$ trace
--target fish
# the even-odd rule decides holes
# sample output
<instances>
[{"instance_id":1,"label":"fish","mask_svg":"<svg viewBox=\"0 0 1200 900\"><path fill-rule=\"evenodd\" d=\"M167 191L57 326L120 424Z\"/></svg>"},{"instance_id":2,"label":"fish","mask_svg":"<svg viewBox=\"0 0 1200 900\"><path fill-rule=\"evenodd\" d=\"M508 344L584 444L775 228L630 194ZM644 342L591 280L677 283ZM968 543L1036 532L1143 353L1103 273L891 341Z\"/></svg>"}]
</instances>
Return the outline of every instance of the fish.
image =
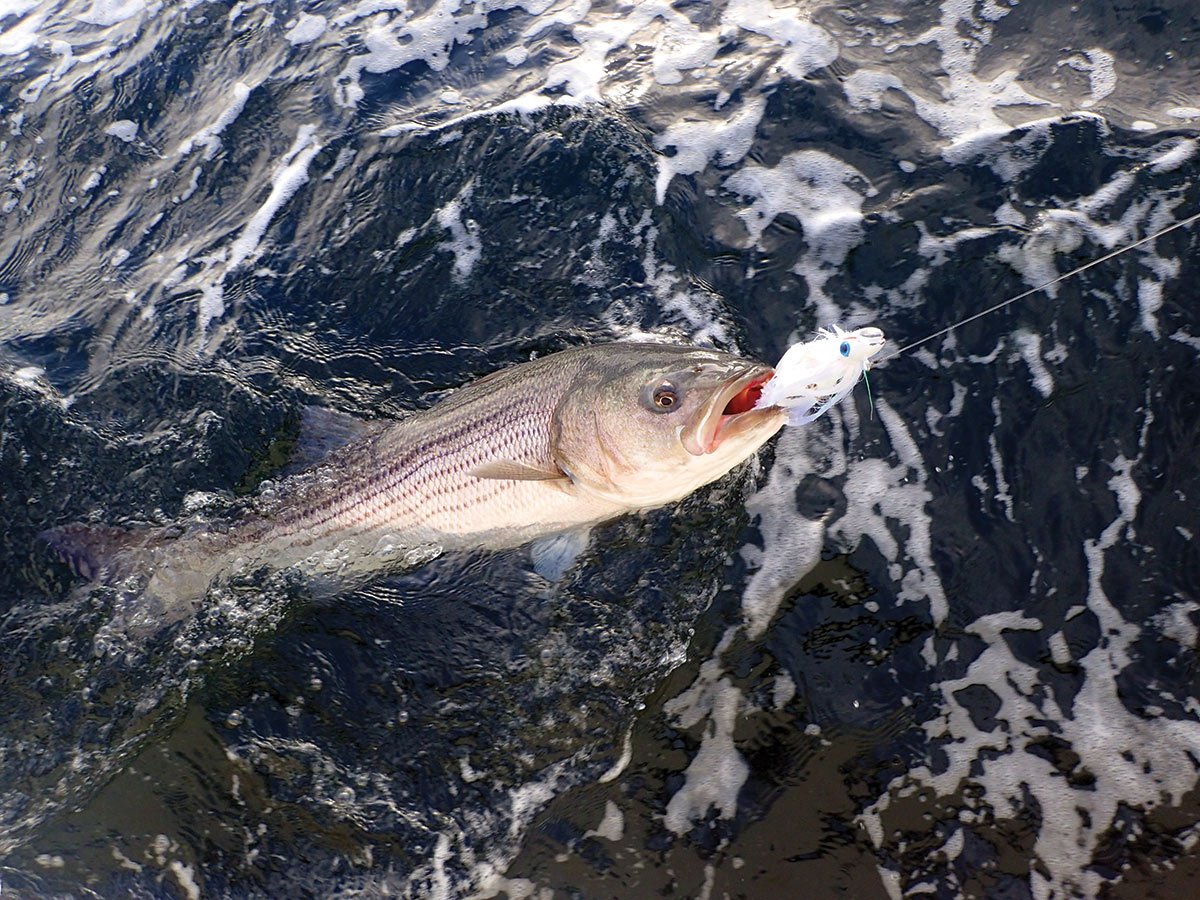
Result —
<instances>
[{"instance_id":1,"label":"fish","mask_svg":"<svg viewBox=\"0 0 1200 900\"><path fill-rule=\"evenodd\" d=\"M43 533L43 537L78 576L153 600L154 618L175 619L196 608L217 579L284 570L345 586L389 570L414 566L445 551L466 548L503 549L571 533L630 512L664 506L717 479L751 456L785 424L786 410L754 407L754 400L774 370L761 362L714 350L666 344L619 342L569 349L497 371L459 389L429 409L373 429L337 449L306 470L267 485L237 515L158 527L128 528L71 524Z\"/></svg>"},{"instance_id":2,"label":"fish","mask_svg":"<svg viewBox=\"0 0 1200 900\"><path fill-rule=\"evenodd\" d=\"M869 326L848 332L835 324L826 329L822 328L812 340L791 345L775 367L775 376L763 385L757 400L757 408L790 408L788 419L789 426L801 426L816 420L849 395L871 365L871 359L885 344L885 336L881 329Z\"/></svg>"}]
</instances>

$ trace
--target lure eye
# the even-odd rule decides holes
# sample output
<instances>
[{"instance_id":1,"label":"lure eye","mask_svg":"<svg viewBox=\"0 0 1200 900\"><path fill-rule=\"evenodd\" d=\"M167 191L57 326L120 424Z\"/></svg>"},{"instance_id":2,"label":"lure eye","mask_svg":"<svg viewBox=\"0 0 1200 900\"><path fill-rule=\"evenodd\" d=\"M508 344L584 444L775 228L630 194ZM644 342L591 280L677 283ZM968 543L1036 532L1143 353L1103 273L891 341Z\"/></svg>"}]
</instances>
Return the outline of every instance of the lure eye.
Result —
<instances>
[{"instance_id":1,"label":"lure eye","mask_svg":"<svg viewBox=\"0 0 1200 900\"><path fill-rule=\"evenodd\" d=\"M850 354L850 345L848 341L843 341L840 345L839 350L840 354L844 357L848 357Z\"/></svg>"}]
</instances>

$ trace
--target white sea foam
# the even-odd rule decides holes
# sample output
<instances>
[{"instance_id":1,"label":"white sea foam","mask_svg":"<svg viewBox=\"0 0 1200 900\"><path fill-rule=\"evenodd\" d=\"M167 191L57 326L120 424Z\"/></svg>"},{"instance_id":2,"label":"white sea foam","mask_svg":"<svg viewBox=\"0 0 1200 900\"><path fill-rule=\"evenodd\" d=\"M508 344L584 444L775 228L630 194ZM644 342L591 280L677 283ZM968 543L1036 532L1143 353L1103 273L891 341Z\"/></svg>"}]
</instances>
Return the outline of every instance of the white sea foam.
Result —
<instances>
[{"instance_id":1,"label":"white sea foam","mask_svg":"<svg viewBox=\"0 0 1200 900\"><path fill-rule=\"evenodd\" d=\"M463 218L463 205L470 200L474 187L474 179L467 181L459 193L440 210L436 213L436 220L441 227L450 232L450 239L438 245L439 249L452 253L454 257L453 270L453 278L460 283L467 279L482 256L482 245L479 235L479 225L472 220Z\"/></svg>"},{"instance_id":2,"label":"white sea foam","mask_svg":"<svg viewBox=\"0 0 1200 900\"><path fill-rule=\"evenodd\" d=\"M285 37L290 44L298 46L311 43L319 38L326 32L327 22L325 16L302 13L291 28L286 32Z\"/></svg>"},{"instance_id":3,"label":"white sea foam","mask_svg":"<svg viewBox=\"0 0 1200 900\"><path fill-rule=\"evenodd\" d=\"M903 90L910 97L918 115L934 128L948 142L944 154L951 161L969 159L983 148L996 149L997 140L1009 134L1011 128L995 111L998 107L1047 105L1049 101L1030 93L1018 84L1019 72L1007 69L984 81L976 72L979 53L990 44L995 22L1011 13L1009 9L988 5L989 14L977 18L973 2L942 2L939 25L931 28L910 43L918 45L932 44L937 47L945 77L940 98L931 96L927 91L901 85L881 84L877 78L863 87ZM868 106L873 106L877 93L860 94ZM996 155L996 163L1006 156L1012 155L1001 152Z\"/></svg>"},{"instance_id":4,"label":"white sea foam","mask_svg":"<svg viewBox=\"0 0 1200 900\"><path fill-rule=\"evenodd\" d=\"M659 203L663 202L667 188L674 177L692 175L704 170L713 159L721 166L730 166L740 161L749 150L766 106L766 98L756 97L748 100L732 115L722 120L683 121L672 124L654 138L656 149L673 152L658 159L658 175L656 185L656 195Z\"/></svg>"},{"instance_id":5,"label":"white sea foam","mask_svg":"<svg viewBox=\"0 0 1200 900\"><path fill-rule=\"evenodd\" d=\"M776 446L776 463L765 484L747 504L763 537L763 549L744 547L742 553L754 573L742 596L743 623L728 630L690 688L663 706L683 729L705 723L701 746L688 769L685 783L669 802L665 823L670 830L682 834L711 811L727 818L736 808L736 797L749 772L732 739L735 711L744 716L752 711L737 688L723 675L722 656L740 630L752 641L764 633L787 593L818 561L827 536L851 549L866 536L890 562L901 600L927 603L934 622L941 622L948 613L947 600L932 561L931 524L926 508L931 496L924 484L927 475L917 446L904 422L884 401L878 401L877 409L899 461L895 466L882 459L848 459L842 444L845 433L835 415L832 439L813 429L785 429ZM794 495L796 477L803 472L817 472L842 484L846 499L846 513L834 521L810 521L796 516ZM814 463L817 455L829 461L824 466Z\"/></svg>"},{"instance_id":6,"label":"white sea foam","mask_svg":"<svg viewBox=\"0 0 1200 900\"><path fill-rule=\"evenodd\" d=\"M88 24L107 27L123 22L145 11L152 15L162 8L162 3L158 2L149 3L144 0L93 0L90 7L82 13L76 16L79 20Z\"/></svg>"},{"instance_id":7,"label":"white sea foam","mask_svg":"<svg viewBox=\"0 0 1200 900\"><path fill-rule=\"evenodd\" d=\"M118 120L105 127L104 133L117 138L127 143L131 143L135 140L139 127L137 123L130 120Z\"/></svg>"},{"instance_id":8,"label":"white sea foam","mask_svg":"<svg viewBox=\"0 0 1200 900\"><path fill-rule=\"evenodd\" d=\"M224 280L233 272L258 256L260 244L271 222L281 209L308 180L308 168L313 158L322 148L316 138L317 126L313 124L299 125L293 144L276 165L271 177L271 187L266 197L249 217L238 235L228 246L194 261L204 266L193 280L199 295L197 314L197 332L202 346L211 338L209 331L212 322L225 314ZM199 172L198 167L194 171L192 191Z\"/></svg>"},{"instance_id":9,"label":"white sea foam","mask_svg":"<svg viewBox=\"0 0 1200 900\"><path fill-rule=\"evenodd\" d=\"M932 434L941 437L945 433L941 423L945 419L955 419L962 413L968 392L965 385L955 382L952 386L952 396L949 408L944 413L938 410L931 404L926 411L926 420Z\"/></svg>"},{"instance_id":10,"label":"white sea foam","mask_svg":"<svg viewBox=\"0 0 1200 900\"><path fill-rule=\"evenodd\" d=\"M1139 460L1116 457L1109 487L1117 501L1117 515L1097 538L1086 540L1084 550L1089 572L1087 607L1096 615L1106 639L1077 661L1085 675L1083 686L1066 710L1059 708L1053 694L1042 689L1038 669L1015 658L1003 637L1004 630L1038 631L1043 623L1014 611L983 617L968 627L988 645L961 678L942 681L943 713L925 726L930 738L949 740L941 746L949 764L938 771L919 766L894 780L889 790L861 818L876 845L883 845L886 810L915 785L930 788L939 796L957 795L966 781L983 787L982 801L997 818L1013 815L1025 790L1037 798L1044 822L1033 849L1041 865L1031 870L1031 887L1036 898L1075 894L1096 895L1104 879L1090 864L1097 845L1124 802L1148 809L1165 802L1175 804L1198 782L1192 754L1200 742L1200 723L1131 714L1118 693L1116 677L1130 662L1130 648L1140 632L1112 604L1102 589L1106 554L1127 537L1140 504L1140 493L1132 474ZM1079 767L1095 778L1094 789L1073 788L1052 765L1028 750L1050 733L1067 741L1079 758ZM956 693L972 685L986 685L1000 700L995 726L988 732L977 727ZM1192 605L1181 605L1182 617L1171 611L1163 613L1164 625L1179 620L1179 638L1194 639L1194 626L1187 617ZM1051 657L1062 665L1072 658L1061 632L1047 637Z\"/></svg>"},{"instance_id":11,"label":"white sea foam","mask_svg":"<svg viewBox=\"0 0 1200 900\"><path fill-rule=\"evenodd\" d=\"M371 24L363 33L363 47L367 52L352 57L337 76L335 88L338 101L345 106L355 106L365 96L360 81L363 72L378 74L390 71L416 61L423 61L436 71L442 71L448 63L450 51L455 44L468 42L471 34L486 26L486 16L481 10L467 11L459 0L437 0L430 7L419 13L409 11L406 4L384 3L361 3L350 12L335 18L331 24L335 27L342 27L380 12L400 10L400 14Z\"/></svg>"},{"instance_id":12,"label":"white sea foam","mask_svg":"<svg viewBox=\"0 0 1200 900\"><path fill-rule=\"evenodd\" d=\"M1160 332L1156 314L1163 304L1163 286L1161 282L1143 278L1138 281L1137 297L1139 307L1140 321L1144 329L1156 339L1160 337Z\"/></svg>"},{"instance_id":13,"label":"white sea foam","mask_svg":"<svg viewBox=\"0 0 1200 900\"><path fill-rule=\"evenodd\" d=\"M1154 158L1152 162L1153 171L1160 174L1176 170L1196 154L1198 144L1195 139L1183 139L1176 142L1162 153Z\"/></svg>"},{"instance_id":14,"label":"white sea foam","mask_svg":"<svg viewBox=\"0 0 1200 900\"><path fill-rule=\"evenodd\" d=\"M0 56L20 56L24 54L36 45L40 38L38 30L45 20L45 16L40 14L26 16L15 25L6 25L0 32ZM33 7L25 7L18 10L15 15L20 16Z\"/></svg>"},{"instance_id":15,"label":"white sea foam","mask_svg":"<svg viewBox=\"0 0 1200 900\"><path fill-rule=\"evenodd\" d=\"M796 515L794 493L796 481L809 469L810 461L807 451L809 429L785 428L777 440L775 464L768 474L766 484L747 501L747 510L762 533L764 550L749 545L741 551L753 573L742 594L742 610L749 638L756 639L765 632L787 593L819 561L825 534L824 522L805 519Z\"/></svg>"},{"instance_id":16,"label":"white sea foam","mask_svg":"<svg viewBox=\"0 0 1200 900\"><path fill-rule=\"evenodd\" d=\"M35 385L40 378L45 374L45 369L37 366L24 366L13 371L13 378L17 383L29 386Z\"/></svg>"},{"instance_id":17,"label":"white sea foam","mask_svg":"<svg viewBox=\"0 0 1200 900\"><path fill-rule=\"evenodd\" d=\"M1041 336L1034 333L1022 330L1018 330L1014 335L1014 340L1020 356L1028 367L1032 376L1034 386L1043 397L1048 398L1054 390L1054 382L1042 359L1041 348Z\"/></svg>"},{"instance_id":18,"label":"white sea foam","mask_svg":"<svg viewBox=\"0 0 1200 900\"><path fill-rule=\"evenodd\" d=\"M1171 339L1184 344L1192 348L1200 353L1200 336L1193 336L1183 329L1178 329L1170 335Z\"/></svg>"},{"instance_id":19,"label":"white sea foam","mask_svg":"<svg viewBox=\"0 0 1200 900\"><path fill-rule=\"evenodd\" d=\"M737 809L737 797L749 774L749 767L734 745L732 734L741 710L742 692L724 677L709 686L706 699L709 704L708 725L699 749L685 772L685 784L669 799L663 824L678 835L689 831L693 821L703 818L710 810L716 810L721 818L732 818Z\"/></svg>"},{"instance_id":20,"label":"white sea foam","mask_svg":"<svg viewBox=\"0 0 1200 900\"><path fill-rule=\"evenodd\" d=\"M892 578L899 585L898 598L904 602L927 603L932 623L941 624L948 612L948 602L932 557L932 525L927 509L933 497L926 486L928 475L918 447L907 425L883 398L876 398L876 413L886 429L893 451L900 461L895 465L877 457L850 462L844 489L847 505L845 515L829 525L829 534L854 547L863 537L868 537L888 562Z\"/></svg>"},{"instance_id":21,"label":"white sea foam","mask_svg":"<svg viewBox=\"0 0 1200 900\"><path fill-rule=\"evenodd\" d=\"M1093 48L1059 61L1056 66L1065 66L1086 74L1089 80L1090 90L1090 97L1080 104L1085 108L1090 107L1112 94L1116 87L1117 80L1114 56L1100 48Z\"/></svg>"},{"instance_id":22,"label":"white sea foam","mask_svg":"<svg viewBox=\"0 0 1200 900\"><path fill-rule=\"evenodd\" d=\"M838 57L837 43L828 32L812 23L799 9L791 6L776 7L770 0L733 0L727 4L722 15L722 25L726 28L733 26L767 37L783 50L775 64L794 79L801 79L820 68L829 65Z\"/></svg>"},{"instance_id":23,"label":"white sea foam","mask_svg":"<svg viewBox=\"0 0 1200 900\"><path fill-rule=\"evenodd\" d=\"M3 0L0 4L0 23L8 18L13 17L20 18L37 7L42 0Z\"/></svg>"},{"instance_id":24,"label":"white sea foam","mask_svg":"<svg viewBox=\"0 0 1200 900\"><path fill-rule=\"evenodd\" d=\"M606 800L605 813L601 821L594 830L586 832L585 836L598 836L615 843L623 840L624 828L624 817L619 807L611 800Z\"/></svg>"},{"instance_id":25,"label":"white sea foam","mask_svg":"<svg viewBox=\"0 0 1200 900\"><path fill-rule=\"evenodd\" d=\"M811 305L815 306L820 321L833 322L842 320L842 310L825 294L824 285L837 271L850 251L862 241L862 203L875 191L857 169L821 151L805 150L786 154L774 168L748 163L723 181L725 188L751 200L751 205L739 213L753 242L759 243L764 229L781 214L789 213L801 221L807 246L806 252L793 270L805 278L809 289Z\"/></svg>"},{"instance_id":26,"label":"white sea foam","mask_svg":"<svg viewBox=\"0 0 1200 900\"><path fill-rule=\"evenodd\" d=\"M904 87L899 78L892 74L863 68L856 71L844 80L843 86L847 99L853 109L861 112L869 110L878 111L882 108L883 98L887 91L892 90L903 92Z\"/></svg>"},{"instance_id":27,"label":"white sea foam","mask_svg":"<svg viewBox=\"0 0 1200 900\"><path fill-rule=\"evenodd\" d=\"M193 867L185 864L178 860L172 860L168 867L169 870L174 877L184 895L189 900L199 900L201 893L199 886L194 879L195 871Z\"/></svg>"},{"instance_id":28,"label":"white sea foam","mask_svg":"<svg viewBox=\"0 0 1200 900\"><path fill-rule=\"evenodd\" d=\"M294 143L277 165L271 180L271 190L266 199L250 218L230 249L227 269L231 271L241 265L255 253L268 225L281 208L308 179L308 167L312 159L321 150L321 145L316 139L317 126L313 124L299 125Z\"/></svg>"},{"instance_id":29,"label":"white sea foam","mask_svg":"<svg viewBox=\"0 0 1200 900\"><path fill-rule=\"evenodd\" d=\"M1003 505L1006 517L1010 522L1015 521L1013 497L1007 480L1004 473L1004 465L997 441L995 430L988 437L989 451L989 457L995 481L995 490L992 496ZM998 429L1001 419L1000 401L993 397L992 406L993 420ZM981 475L977 477L976 487L986 496L986 483Z\"/></svg>"},{"instance_id":30,"label":"white sea foam","mask_svg":"<svg viewBox=\"0 0 1200 900\"><path fill-rule=\"evenodd\" d=\"M197 144L205 147L205 159L212 159L222 146L220 136L241 114L252 91L251 87L240 81L232 86L232 98L228 106L221 112L213 123L201 129L182 142L177 151L178 155L183 156L188 155Z\"/></svg>"}]
</instances>

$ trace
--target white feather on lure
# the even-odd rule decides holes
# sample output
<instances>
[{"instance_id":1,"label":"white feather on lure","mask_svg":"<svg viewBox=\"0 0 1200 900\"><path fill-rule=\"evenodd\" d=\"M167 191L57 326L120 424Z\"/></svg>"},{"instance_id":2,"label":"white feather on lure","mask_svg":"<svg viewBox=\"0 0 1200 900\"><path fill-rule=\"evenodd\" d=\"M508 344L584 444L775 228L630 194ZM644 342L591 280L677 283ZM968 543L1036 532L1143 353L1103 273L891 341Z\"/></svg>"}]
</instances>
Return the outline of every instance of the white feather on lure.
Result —
<instances>
[{"instance_id":1,"label":"white feather on lure","mask_svg":"<svg viewBox=\"0 0 1200 900\"><path fill-rule=\"evenodd\" d=\"M789 425L804 425L818 418L851 393L863 374L870 366L870 359L884 346L884 333L876 327L865 327L849 332L833 324L829 329L820 329L814 339L790 346L775 368L775 374L764 386L755 407L782 407L790 409Z\"/></svg>"}]
</instances>

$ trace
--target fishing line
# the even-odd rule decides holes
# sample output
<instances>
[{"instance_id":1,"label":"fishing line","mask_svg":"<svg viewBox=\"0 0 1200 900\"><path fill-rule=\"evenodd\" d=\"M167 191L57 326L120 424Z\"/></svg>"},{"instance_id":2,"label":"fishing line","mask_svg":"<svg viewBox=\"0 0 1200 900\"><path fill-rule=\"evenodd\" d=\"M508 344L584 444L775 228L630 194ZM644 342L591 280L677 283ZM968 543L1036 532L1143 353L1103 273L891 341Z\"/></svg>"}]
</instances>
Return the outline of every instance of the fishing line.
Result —
<instances>
[{"instance_id":1,"label":"fishing line","mask_svg":"<svg viewBox=\"0 0 1200 900\"><path fill-rule=\"evenodd\" d=\"M1200 219L1200 212L1174 223L1119 249L1113 251L1076 268L1045 283L1021 293L903 347L886 357L874 362L873 367L897 357L907 351L935 338L948 333L968 323L988 315L1032 295L1073 277L1086 270L1112 259L1175 230L1186 226Z\"/></svg>"}]
</instances>

